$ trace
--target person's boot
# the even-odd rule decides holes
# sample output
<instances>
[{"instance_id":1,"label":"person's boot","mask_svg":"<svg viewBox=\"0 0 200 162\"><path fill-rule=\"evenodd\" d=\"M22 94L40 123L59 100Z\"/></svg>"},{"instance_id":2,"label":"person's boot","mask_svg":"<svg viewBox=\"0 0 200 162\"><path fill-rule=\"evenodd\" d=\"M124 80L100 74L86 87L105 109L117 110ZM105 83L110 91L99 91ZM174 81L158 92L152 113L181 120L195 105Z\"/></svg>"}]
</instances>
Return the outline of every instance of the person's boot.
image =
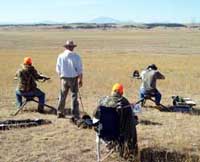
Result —
<instances>
[{"instance_id":1,"label":"person's boot","mask_svg":"<svg viewBox=\"0 0 200 162\"><path fill-rule=\"evenodd\" d=\"M38 112L40 113L44 113L44 106L42 105L38 105Z\"/></svg>"},{"instance_id":2,"label":"person's boot","mask_svg":"<svg viewBox=\"0 0 200 162\"><path fill-rule=\"evenodd\" d=\"M65 115L62 113L57 113L57 118L65 118Z\"/></svg>"}]
</instances>

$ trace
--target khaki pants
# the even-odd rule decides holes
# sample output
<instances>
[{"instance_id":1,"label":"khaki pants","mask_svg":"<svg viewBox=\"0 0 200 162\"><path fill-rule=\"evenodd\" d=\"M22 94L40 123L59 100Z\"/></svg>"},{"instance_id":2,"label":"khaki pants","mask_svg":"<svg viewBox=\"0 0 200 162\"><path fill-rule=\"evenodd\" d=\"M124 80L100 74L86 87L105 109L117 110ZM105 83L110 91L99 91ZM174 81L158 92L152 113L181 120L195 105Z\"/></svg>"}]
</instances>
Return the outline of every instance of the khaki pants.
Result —
<instances>
[{"instance_id":1,"label":"khaki pants","mask_svg":"<svg viewBox=\"0 0 200 162\"><path fill-rule=\"evenodd\" d=\"M64 116L64 111L66 98L68 94L69 88L71 92L72 101L71 103L72 111L72 115L73 113L74 117L79 118L79 111L78 94L78 79L77 77L75 78L61 78L61 87L59 99L58 106L58 112L59 114L63 114Z\"/></svg>"}]
</instances>

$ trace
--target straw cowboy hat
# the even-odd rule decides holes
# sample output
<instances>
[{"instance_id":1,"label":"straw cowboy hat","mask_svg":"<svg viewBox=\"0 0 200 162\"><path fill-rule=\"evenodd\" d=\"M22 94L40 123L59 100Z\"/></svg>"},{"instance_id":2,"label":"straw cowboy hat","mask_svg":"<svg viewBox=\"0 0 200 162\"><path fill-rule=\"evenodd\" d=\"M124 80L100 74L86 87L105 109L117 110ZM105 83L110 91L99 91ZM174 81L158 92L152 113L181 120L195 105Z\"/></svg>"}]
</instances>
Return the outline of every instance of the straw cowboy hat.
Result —
<instances>
[{"instance_id":1,"label":"straw cowboy hat","mask_svg":"<svg viewBox=\"0 0 200 162\"><path fill-rule=\"evenodd\" d=\"M67 40L65 44L64 43L64 47L76 47L78 45L74 44L75 43L71 40Z\"/></svg>"}]
</instances>

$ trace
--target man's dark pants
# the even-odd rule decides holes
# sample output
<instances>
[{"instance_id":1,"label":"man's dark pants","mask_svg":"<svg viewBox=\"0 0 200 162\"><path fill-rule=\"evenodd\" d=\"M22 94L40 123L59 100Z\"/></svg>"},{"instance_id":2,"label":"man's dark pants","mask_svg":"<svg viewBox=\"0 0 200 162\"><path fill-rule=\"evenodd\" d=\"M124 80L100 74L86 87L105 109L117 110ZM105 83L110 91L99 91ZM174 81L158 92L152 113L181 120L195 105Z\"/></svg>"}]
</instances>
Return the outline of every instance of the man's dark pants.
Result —
<instances>
[{"instance_id":1,"label":"man's dark pants","mask_svg":"<svg viewBox=\"0 0 200 162\"><path fill-rule=\"evenodd\" d=\"M77 77L73 78L63 78L65 77L61 78L61 87L59 99L58 106L58 115L64 115L64 111L66 98L70 89L71 93L72 100L71 103L72 110L72 113L75 118L79 118L79 111L78 94L78 79Z\"/></svg>"}]
</instances>

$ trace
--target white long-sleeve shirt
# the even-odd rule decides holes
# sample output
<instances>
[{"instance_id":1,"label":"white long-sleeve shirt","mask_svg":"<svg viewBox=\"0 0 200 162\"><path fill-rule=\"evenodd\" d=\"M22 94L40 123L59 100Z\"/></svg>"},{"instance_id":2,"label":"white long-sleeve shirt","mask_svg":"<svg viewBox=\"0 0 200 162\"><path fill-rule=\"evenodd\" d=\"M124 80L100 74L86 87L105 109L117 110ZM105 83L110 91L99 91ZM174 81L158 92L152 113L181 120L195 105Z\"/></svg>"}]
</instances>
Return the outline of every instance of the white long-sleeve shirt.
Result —
<instances>
[{"instance_id":1,"label":"white long-sleeve shirt","mask_svg":"<svg viewBox=\"0 0 200 162\"><path fill-rule=\"evenodd\" d=\"M56 68L56 72L59 74L60 78L63 77L72 78L76 77L81 74L82 74L82 62L80 56L74 52L67 50L66 50L58 56L57 61Z\"/></svg>"}]
</instances>

